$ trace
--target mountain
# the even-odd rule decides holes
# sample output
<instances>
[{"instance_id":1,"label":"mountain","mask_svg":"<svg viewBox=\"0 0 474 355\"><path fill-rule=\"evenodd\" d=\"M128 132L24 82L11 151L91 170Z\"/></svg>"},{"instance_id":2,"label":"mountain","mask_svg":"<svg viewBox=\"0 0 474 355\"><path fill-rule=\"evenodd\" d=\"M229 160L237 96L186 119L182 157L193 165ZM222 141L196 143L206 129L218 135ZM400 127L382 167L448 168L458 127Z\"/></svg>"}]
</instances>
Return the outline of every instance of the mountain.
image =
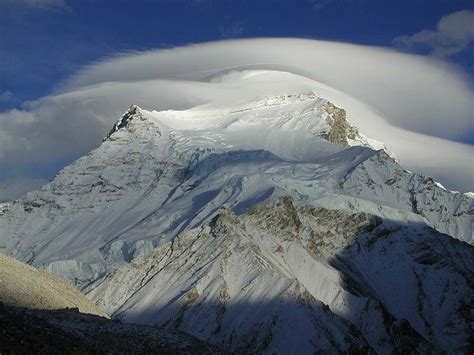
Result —
<instances>
[{"instance_id":1,"label":"mountain","mask_svg":"<svg viewBox=\"0 0 474 355\"><path fill-rule=\"evenodd\" d=\"M470 352L469 331L474 257L472 243L473 195L448 191L428 177L404 170L383 144L366 137L347 120L345 111L311 92L235 102L212 103L182 111L146 111L134 105L120 118L99 147L59 172L50 183L2 207L0 211L0 250L71 280L114 317L134 322L160 325L181 330L229 350L267 352L363 351L392 352L451 350Z\"/></svg>"}]
</instances>

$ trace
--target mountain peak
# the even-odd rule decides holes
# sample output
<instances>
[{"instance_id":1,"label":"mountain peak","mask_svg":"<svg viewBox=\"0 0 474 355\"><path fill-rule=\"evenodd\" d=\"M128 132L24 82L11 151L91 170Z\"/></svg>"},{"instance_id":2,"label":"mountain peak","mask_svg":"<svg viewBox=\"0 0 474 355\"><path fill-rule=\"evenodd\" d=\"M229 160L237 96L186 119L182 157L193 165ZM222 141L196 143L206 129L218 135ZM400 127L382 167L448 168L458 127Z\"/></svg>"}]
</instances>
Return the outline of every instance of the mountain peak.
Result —
<instances>
[{"instance_id":1,"label":"mountain peak","mask_svg":"<svg viewBox=\"0 0 474 355\"><path fill-rule=\"evenodd\" d=\"M105 141L110 138L113 134L123 128L127 128L132 119L136 117L143 117L141 109L136 105L132 104L129 108L115 124L111 130L103 140L104 141Z\"/></svg>"},{"instance_id":2,"label":"mountain peak","mask_svg":"<svg viewBox=\"0 0 474 355\"><path fill-rule=\"evenodd\" d=\"M312 161L329 153L353 146L362 146L377 150L383 150L393 157L384 144L366 137L354 126L347 119L346 111L327 100L312 92L304 93L250 98L246 100L231 103L225 102L206 104L183 110L146 111L133 104L113 126L103 141L138 142L146 143L155 137L169 136L172 140L163 140L162 145L173 142L173 150L180 158L187 159L194 156L195 151L206 151L221 152L231 150L266 150L285 159L301 161Z\"/></svg>"},{"instance_id":3,"label":"mountain peak","mask_svg":"<svg viewBox=\"0 0 474 355\"><path fill-rule=\"evenodd\" d=\"M300 161L314 161L322 156L353 146L362 146L377 150L383 149L392 156L383 143L367 138L353 125L347 119L345 110L312 92L304 93L250 98L235 102L215 102L194 107L184 110L146 111L133 105L117 122L104 140L136 141L147 142L154 138L158 127L158 136L170 137L160 142L165 151L165 144L172 143L173 150L167 150L185 161L194 156L196 151L222 152L230 150L265 150L282 158ZM121 130L132 134L118 134Z\"/></svg>"}]
</instances>

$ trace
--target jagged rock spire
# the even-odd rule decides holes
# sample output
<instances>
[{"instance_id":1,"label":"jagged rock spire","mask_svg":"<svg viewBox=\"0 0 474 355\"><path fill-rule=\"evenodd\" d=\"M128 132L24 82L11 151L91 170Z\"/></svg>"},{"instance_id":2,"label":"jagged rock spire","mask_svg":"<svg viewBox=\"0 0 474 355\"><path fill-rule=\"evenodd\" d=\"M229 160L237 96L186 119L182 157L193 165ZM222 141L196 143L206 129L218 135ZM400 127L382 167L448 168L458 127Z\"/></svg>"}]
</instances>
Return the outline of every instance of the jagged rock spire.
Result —
<instances>
[{"instance_id":1,"label":"jagged rock spire","mask_svg":"<svg viewBox=\"0 0 474 355\"><path fill-rule=\"evenodd\" d=\"M140 110L138 106L133 104L129 108L119 120L117 121L112 129L103 140L104 141L108 139L113 134L119 130L128 126L130 122L134 117L136 115L140 113Z\"/></svg>"}]
</instances>

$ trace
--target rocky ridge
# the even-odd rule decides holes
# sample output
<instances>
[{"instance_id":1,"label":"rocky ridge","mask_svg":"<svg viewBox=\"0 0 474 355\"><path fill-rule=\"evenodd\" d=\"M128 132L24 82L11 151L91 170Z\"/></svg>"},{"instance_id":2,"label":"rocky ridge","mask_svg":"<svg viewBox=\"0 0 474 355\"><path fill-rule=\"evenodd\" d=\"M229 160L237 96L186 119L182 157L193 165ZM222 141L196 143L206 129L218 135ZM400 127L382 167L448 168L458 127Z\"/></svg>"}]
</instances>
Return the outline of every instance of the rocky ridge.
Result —
<instances>
[{"instance_id":1,"label":"rocky ridge","mask_svg":"<svg viewBox=\"0 0 474 355\"><path fill-rule=\"evenodd\" d=\"M127 321L161 325L179 329L227 349L235 351L273 353L284 349L291 353L307 353L337 350L343 352L355 351L387 353L454 351L466 354L471 348L469 337L470 320L467 310L472 301L473 248L420 223L416 216L407 216L410 223L392 221L362 212L353 213L310 206L296 207L291 197L283 197L257 206L239 216L228 210L217 215L209 224L182 234L172 241L159 247L146 257L137 259L116 270L89 290L89 296L116 318Z\"/></svg>"}]
</instances>

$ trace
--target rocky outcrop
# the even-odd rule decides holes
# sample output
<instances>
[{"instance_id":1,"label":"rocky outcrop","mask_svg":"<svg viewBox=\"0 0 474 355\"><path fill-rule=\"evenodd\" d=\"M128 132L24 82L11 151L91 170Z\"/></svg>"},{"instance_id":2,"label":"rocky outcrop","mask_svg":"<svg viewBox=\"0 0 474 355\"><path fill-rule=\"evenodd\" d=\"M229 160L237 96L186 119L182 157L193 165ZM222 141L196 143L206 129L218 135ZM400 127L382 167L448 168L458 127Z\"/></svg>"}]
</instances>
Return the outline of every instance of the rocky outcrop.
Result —
<instances>
[{"instance_id":1,"label":"rocky outcrop","mask_svg":"<svg viewBox=\"0 0 474 355\"><path fill-rule=\"evenodd\" d=\"M326 120L330 127L330 131L325 134L325 138L332 143L339 144L346 147L349 147L348 138L354 140L360 137L358 132L356 128L349 125L346 119L346 113L344 109L339 108L332 104L333 103L328 102L325 106L328 116Z\"/></svg>"}]
</instances>

